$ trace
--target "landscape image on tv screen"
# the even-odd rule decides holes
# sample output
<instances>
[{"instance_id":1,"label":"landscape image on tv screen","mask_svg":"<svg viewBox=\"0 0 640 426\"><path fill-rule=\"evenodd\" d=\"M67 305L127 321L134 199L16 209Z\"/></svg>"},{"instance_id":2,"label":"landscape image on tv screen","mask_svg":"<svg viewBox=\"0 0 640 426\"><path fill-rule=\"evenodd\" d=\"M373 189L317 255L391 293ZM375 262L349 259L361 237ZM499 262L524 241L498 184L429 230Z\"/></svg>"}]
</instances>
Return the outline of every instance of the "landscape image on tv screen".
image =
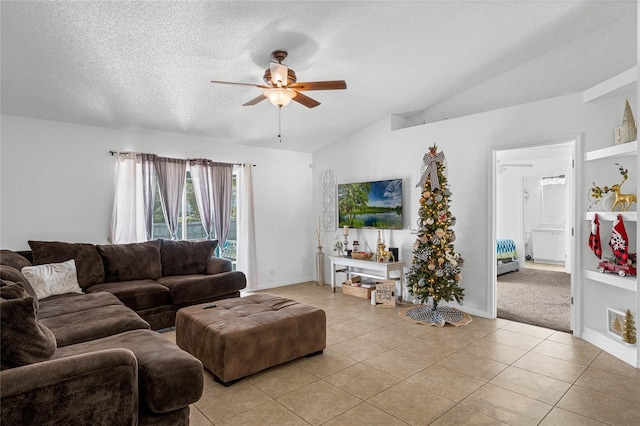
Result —
<instances>
[{"instance_id":1,"label":"landscape image on tv screen","mask_svg":"<svg viewBox=\"0 0 640 426\"><path fill-rule=\"evenodd\" d=\"M338 184L338 210L340 227L347 226L355 228L403 229L403 221L402 179L387 180L355 183Z\"/></svg>"}]
</instances>

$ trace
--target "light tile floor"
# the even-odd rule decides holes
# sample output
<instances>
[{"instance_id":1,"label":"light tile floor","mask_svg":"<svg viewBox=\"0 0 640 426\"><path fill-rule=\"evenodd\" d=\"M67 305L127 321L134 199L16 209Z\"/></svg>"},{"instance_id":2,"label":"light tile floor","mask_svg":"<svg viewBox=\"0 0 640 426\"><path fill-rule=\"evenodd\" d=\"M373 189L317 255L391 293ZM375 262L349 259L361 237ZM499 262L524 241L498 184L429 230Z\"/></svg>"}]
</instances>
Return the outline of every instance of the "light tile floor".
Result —
<instances>
[{"instance_id":1,"label":"light tile floor","mask_svg":"<svg viewBox=\"0 0 640 426\"><path fill-rule=\"evenodd\" d=\"M206 372L203 397L191 407L191 425L332 425L538 425L640 425L640 371L591 345L569 334L500 319L490 320L477 317L467 326L440 328L410 323L398 317L399 308L389 309L371 306L368 300L331 292L328 286L319 287L312 282L273 289L266 291L325 309L327 316L327 347L322 355L296 360L250 376L227 388L214 382L210 373ZM163 334L175 343L175 331L167 331Z\"/></svg>"}]
</instances>

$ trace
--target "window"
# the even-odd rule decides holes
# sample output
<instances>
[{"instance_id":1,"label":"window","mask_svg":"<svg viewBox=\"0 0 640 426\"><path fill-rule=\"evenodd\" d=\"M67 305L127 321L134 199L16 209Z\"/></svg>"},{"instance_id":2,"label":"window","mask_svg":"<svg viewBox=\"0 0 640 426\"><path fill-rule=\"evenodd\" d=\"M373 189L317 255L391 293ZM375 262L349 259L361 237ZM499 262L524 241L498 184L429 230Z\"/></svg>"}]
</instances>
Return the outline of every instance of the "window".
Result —
<instances>
[{"instance_id":1,"label":"window","mask_svg":"<svg viewBox=\"0 0 640 426\"><path fill-rule=\"evenodd\" d=\"M181 240L189 240L206 239L206 234L202 225L200 215L198 210L190 172L186 171L186 176L177 234ZM237 237L236 218L236 191L237 175L234 169L232 184L232 207L230 227L227 238L227 243L222 248L222 256L235 260L236 254L236 241ZM153 218L153 238L170 239L169 231L167 227L162 208L158 184L156 180L155 189L155 194Z\"/></svg>"}]
</instances>

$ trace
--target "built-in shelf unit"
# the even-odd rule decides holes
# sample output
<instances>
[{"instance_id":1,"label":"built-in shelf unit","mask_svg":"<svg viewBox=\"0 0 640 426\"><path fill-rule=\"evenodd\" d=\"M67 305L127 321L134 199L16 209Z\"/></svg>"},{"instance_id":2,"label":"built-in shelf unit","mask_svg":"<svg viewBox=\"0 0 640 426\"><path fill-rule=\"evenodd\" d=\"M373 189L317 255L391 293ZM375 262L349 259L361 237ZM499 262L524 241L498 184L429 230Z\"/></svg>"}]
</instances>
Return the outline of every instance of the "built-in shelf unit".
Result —
<instances>
[{"instance_id":1,"label":"built-in shelf unit","mask_svg":"<svg viewBox=\"0 0 640 426\"><path fill-rule=\"evenodd\" d=\"M583 280L581 291L581 297L587 297L585 291L588 286L610 286L611 290L606 293L617 299L619 306L628 306L637 318L640 311L640 304L638 296L638 276L628 276L622 277L614 273L601 273L597 271L597 262L590 262L584 266L582 273ZM604 323L602 328L585 327L581 330L580 337L635 367L640 369L638 346L624 343L616 336L608 332ZM609 97L618 96L637 90L638 68L634 67L582 92L585 103ZM584 162L628 157L634 160L634 168L631 175L636 177L636 183L638 183L637 165L638 161L638 145L637 141L607 147L584 153ZM596 213L599 218L601 229L605 229L621 214L624 222L638 224L638 211L630 211L620 212L615 212L585 212L584 217L585 221L592 221ZM582 317L589 316L603 316L603 312L590 312L582 311ZM635 234L630 234L628 238L638 241L639 233L638 226L633 226L636 230ZM587 241L583 241L578 244L584 250L588 250ZM585 181L589 182L593 176L587 176ZM602 238L603 246L608 239ZM635 203L632 208L638 209Z\"/></svg>"}]
</instances>

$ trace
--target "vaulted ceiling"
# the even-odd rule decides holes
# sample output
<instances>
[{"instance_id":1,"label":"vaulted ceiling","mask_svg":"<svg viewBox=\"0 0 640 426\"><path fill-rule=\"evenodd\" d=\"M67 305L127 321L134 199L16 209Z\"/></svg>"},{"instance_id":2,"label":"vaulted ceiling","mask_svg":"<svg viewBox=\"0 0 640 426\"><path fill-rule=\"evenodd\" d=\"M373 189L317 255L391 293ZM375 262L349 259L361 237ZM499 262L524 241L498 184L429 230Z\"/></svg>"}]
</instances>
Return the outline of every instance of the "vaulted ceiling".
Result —
<instances>
[{"instance_id":1,"label":"vaulted ceiling","mask_svg":"<svg viewBox=\"0 0 640 426\"><path fill-rule=\"evenodd\" d=\"M564 45L636 13L636 1L297 1L293 2L271 1L122 2L118 1L1 1L1 113L51 120L122 129L184 133L223 142L313 152L387 116L415 114L437 106L462 93ZM347 80L348 90L304 92L322 104L312 110L294 102L282 109L282 143L278 139L278 109L265 101L253 106L241 106L261 93L259 88L213 85L210 79L260 84L272 51L279 49L289 52L285 63L297 72L298 81ZM545 84L543 78L522 83L530 90Z\"/></svg>"}]
</instances>

